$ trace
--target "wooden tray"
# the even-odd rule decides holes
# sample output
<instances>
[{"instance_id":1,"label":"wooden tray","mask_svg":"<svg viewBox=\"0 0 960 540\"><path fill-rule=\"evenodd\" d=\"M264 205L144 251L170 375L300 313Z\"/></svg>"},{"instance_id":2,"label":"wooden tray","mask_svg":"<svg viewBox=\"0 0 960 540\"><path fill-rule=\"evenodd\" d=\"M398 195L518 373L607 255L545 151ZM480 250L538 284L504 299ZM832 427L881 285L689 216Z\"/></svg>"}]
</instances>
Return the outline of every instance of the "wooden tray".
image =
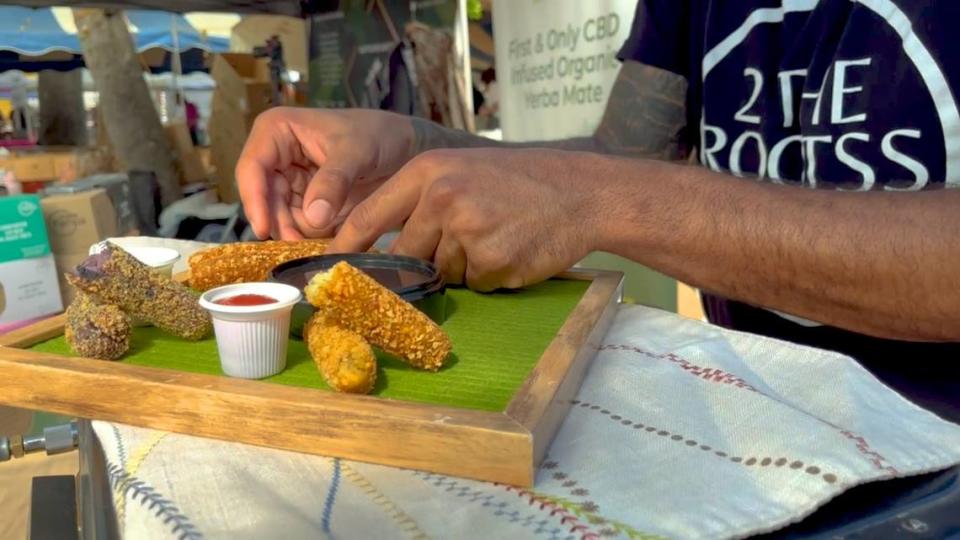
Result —
<instances>
[{"instance_id":1,"label":"wooden tray","mask_svg":"<svg viewBox=\"0 0 960 540\"><path fill-rule=\"evenodd\" d=\"M354 395L255 381L40 353L25 349L63 334L64 316L57 316L0 337L0 401L7 405L300 452L324 455L527 487L533 484L535 471L566 414L590 363L614 318L622 290L622 273L574 270L558 277L592 282L504 411L490 412Z\"/></svg>"}]
</instances>

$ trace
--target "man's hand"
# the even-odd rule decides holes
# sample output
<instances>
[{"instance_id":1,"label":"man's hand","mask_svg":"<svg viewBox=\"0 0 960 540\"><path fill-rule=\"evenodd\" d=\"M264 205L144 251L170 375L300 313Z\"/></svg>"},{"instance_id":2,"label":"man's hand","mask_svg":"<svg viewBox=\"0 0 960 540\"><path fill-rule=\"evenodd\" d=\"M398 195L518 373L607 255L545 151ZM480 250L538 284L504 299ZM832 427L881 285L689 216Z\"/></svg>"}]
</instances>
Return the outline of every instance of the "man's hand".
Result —
<instances>
[{"instance_id":1,"label":"man's hand","mask_svg":"<svg viewBox=\"0 0 960 540\"><path fill-rule=\"evenodd\" d=\"M353 209L330 247L331 252L362 251L371 246L382 233L403 225L403 229L390 251L396 253L434 260L450 284L465 283L475 290L487 291L499 288L517 288L546 279L569 268L592 250L598 213L593 207L596 177L586 172L586 165L595 158L588 154L539 150L471 149L429 151L413 159L379 189Z\"/></svg>"},{"instance_id":2,"label":"man's hand","mask_svg":"<svg viewBox=\"0 0 960 540\"><path fill-rule=\"evenodd\" d=\"M290 239L329 236L337 224L343 220L353 206L399 169L412 156L413 130L409 118L379 111L357 110L346 111L276 108L259 115L237 164L236 177L245 211L257 236Z\"/></svg>"},{"instance_id":3,"label":"man's hand","mask_svg":"<svg viewBox=\"0 0 960 540\"><path fill-rule=\"evenodd\" d=\"M687 153L680 136L686 121L684 102L686 84L682 76L627 60L615 81L603 119L594 136L546 142L508 143L487 139L459 130L445 128L427 120L368 110L325 110L276 108L259 116L238 163L236 173L241 197L255 233L260 237L289 238L329 236L354 206L415 155L426 150L448 148L552 148L664 159L682 159ZM638 119L643 122L642 129L637 129Z\"/></svg>"}]
</instances>

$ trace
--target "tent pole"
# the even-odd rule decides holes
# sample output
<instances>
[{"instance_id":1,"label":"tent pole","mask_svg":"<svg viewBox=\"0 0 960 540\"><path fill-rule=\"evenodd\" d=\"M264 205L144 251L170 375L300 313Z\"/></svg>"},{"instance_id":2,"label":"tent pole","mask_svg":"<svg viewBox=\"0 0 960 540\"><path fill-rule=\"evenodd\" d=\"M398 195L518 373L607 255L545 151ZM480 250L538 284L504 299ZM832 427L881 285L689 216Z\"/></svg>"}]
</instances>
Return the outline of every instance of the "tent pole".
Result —
<instances>
[{"instance_id":1,"label":"tent pole","mask_svg":"<svg viewBox=\"0 0 960 540\"><path fill-rule=\"evenodd\" d=\"M171 32L174 50L172 54L171 63L171 68L172 82L175 96L180 95L180 78L182 75L182 67L177 14L171 14ZM175 113L172 117L178 119L185 117L185 108L178 103L175 106Z\"/></svg>"}]
</instances>

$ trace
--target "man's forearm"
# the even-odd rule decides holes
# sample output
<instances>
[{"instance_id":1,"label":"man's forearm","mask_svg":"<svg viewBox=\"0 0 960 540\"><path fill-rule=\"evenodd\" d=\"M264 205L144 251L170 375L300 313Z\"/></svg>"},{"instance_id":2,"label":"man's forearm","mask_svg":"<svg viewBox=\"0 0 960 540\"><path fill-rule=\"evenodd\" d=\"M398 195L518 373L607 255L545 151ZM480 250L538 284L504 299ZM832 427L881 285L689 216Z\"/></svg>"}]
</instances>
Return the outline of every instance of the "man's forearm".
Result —
<instances>
[{"instance_id":1,"label":"man's forearm","mask_svg":"<svg viewBox=\"0 0 960 540\"><path fill-rule=\"evenodd\" d=\"M509 147L514 148L547 148L667 160L681 160L687 157L689 150L684 142L683 131L687 125L685 101L687 84L683 77L660 69L633 62L625 62L613 86L602 118L594 134L590 136L548 141L520 142L503 142L482 137L460 130L450 129L424 119L412 118L414 136L412 156L427 150L443 148Z\"/></svg>"},{"instance_id":2,"label":"man's forearm","mask_svg":"<svg viewBox=\"0 0 960 540\"><path fill-rule=\"evenodd\" d=\"M428 120L420 118L412 118L414 133L414 142L412 154L415 155L428 150L446 148L488 148L492 147L511 148L549 148L579 151L604 153L601 147L593 136L564 139L552 141L513 142L501 141L477 135L458 129L448 128Z\"/></svg>"},{"instance_id":3,"label":"man's forearm","mask_svg":"<svg viewBox=\"0 0 960 540\"><path fill-rule=\"evenodd\" d=\"M593 160L596 177L613 179L598 190L603 218L598 248L628 257L696 286L727 297L879 337L929 341L960 341L960 288L955 285L960 258L960 190L916 193L865 192L827 192L739 179L695 167L648 161L582 156L583 160Z\"/></svg>"}]
</instances>

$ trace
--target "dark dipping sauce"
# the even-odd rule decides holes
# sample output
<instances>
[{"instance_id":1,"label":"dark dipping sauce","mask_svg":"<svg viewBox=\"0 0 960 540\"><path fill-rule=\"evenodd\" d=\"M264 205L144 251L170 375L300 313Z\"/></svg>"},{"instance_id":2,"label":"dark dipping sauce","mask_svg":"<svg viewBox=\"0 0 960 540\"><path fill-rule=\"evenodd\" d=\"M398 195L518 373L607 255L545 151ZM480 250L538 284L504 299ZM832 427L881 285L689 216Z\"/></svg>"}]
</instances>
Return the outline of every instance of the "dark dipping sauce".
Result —
<instances>
[{"instance_id":1,"label":"dark dipping sauce","mask_svg":"<svg viewBox=\"0 0 960 540\"><path fill-rule=\"evenodd\" d=\"M426 276L422 273L401 269L368 267L360 269L366 274L373 278L382 285L396 292L396 291L423 284L430 280L430 276ZM297 286L302 282L301 289L305 287L314 276L324 270L318 270L303 274L302 280L294 278Z\"/></svg>"},{"instance_id":2,"label":"dark dipping sauce","mask_svg":"<svg viewBox=\"0 0 960 540\"><path fill-rule=\"evenodd\" d=\"M256 294L241 294L219 299L214 301L215 304L227 306L255 306L271 304L277 302L275 299L268 296Z\"/></svg>"},{"instance_id":3,"label":"dark dipping sauce","mask_svg":"<svg viewBox=\"0 0 960 540\"><path fill-rule=\"evenodd\" d=\"M446 320L446 304L445 285L442 277L434 265L427 261L410 257L377 253L353 253L349 254L333 254L307 257L286 262L271 270L267 281L289 285L302 290L317 273L327 271L341 261L347 262L422 311L439 324ZM294 306L291 321L291 333L300 337L304 323L316 310L306 299L302 299Z\"/></svg>"}]
</instances>

